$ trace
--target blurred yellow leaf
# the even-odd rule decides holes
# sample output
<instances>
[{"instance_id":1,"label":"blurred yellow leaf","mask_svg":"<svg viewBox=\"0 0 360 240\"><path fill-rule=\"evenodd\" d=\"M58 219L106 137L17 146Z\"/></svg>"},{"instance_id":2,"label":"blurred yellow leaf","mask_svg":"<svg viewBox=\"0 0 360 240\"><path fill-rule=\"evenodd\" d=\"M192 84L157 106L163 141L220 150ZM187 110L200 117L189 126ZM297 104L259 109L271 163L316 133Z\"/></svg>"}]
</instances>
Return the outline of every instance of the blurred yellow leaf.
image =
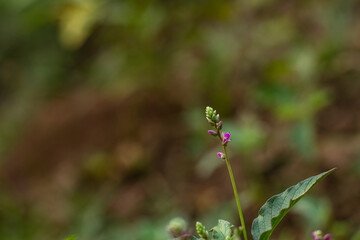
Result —
<instances>
[{"instance_id":1,"label":"blurred yellow leaf","mask_svg":"<svg viewBox=\"0 0 360 240\"><path fill-rule=\"evenodd\" d=\"M81 46L90 34L91 30L99 15L99 5L92 0L75 0L70 2L64 3L60 8L59 14L60 36L60 40L64 47L71 49L75 49Z\"/></svg>"}]
</instances>

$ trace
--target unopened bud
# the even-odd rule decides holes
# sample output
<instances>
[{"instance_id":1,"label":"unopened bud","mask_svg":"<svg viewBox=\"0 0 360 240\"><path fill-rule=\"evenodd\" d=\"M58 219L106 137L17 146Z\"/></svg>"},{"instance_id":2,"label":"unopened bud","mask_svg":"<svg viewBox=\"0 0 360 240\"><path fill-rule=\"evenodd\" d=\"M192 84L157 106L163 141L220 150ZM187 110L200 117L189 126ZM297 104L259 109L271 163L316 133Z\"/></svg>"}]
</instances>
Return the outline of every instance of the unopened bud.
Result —
<instances>
[{"instance_id":1,"label":"unopened bud","mask_svg":"<svg viewBox=\"0 0 360 240\"><path fill-rule=\"evenodd\" d=\"M205 111L206 115L206 117L212 119L213 118L213 114L214 112L213 108L212 108L208 106L207 106Z\"/></svg>"},{"instance_id":2,"label":"unopened bud","mask_svg":"<svg viewBox=\"0 0 360 240\"><path fill-rule=\"evenodd\" d=\"M221 159L225 159L225 155L223 153L219 152L217 153L218 157L220 157Z\"/></svg>"},{"instance_id":3,"label":"unopened bud","mask_svg":"<svg viewBox=\"0 0 360 240\"><path fill-rule=\"evenodd\" d=\"M204 239L208 239L208 233L202 223L198 222L196 222L196 230L199 236Z\"/></svg>"},{"instance_id":4,"label":"unopened bud","mask_svg":"<svg viewBox=\"0 0 360 240\"><path fill-rule=\"evenodd\" d=\"M213 126L215 126L215 124L212 120L207 117L206 120L207 118L208 123L209 123Z\"/></svg>"},{"instance_id":5,"label":"unopened bud","mask_svg":"<svg viewBox=\"0 0 360 240\"><path fill-rule=\"evenodd\" d=\"M212 130L208 130L208 133L214 136L217 136L217 132L216 132Z\"/></svg>"},{"instance_id":6,"label":"unopened bud","mask_svg":"<svg viewBox=\"0 0 360 240\"><path fill-rule=\"evenodd\" d=\"M219 114L215 115L214 118L215 122L219 123L218 122L220 121L219 116Z\"/></svg>"},{"instance_id":7,"label":"unopened bud","mask_svg":"<svg viewBox=\"0 0 360 240\"><path fill-rule=\"evenodd\" d=\"M331 235L329 234L327 234L324 236L324 240L330 240L331 239Z\"/></svg>"},{"instance_id":8,"label":"unopened bud","mask_svg":"<svg viewBox=\"0 0 360 240\"><path fill-rule=\"evenodd\" d=\"M223 124L221 120L217 125L217 129L220 131L222 128L222 126Z\"/></svg>"},{"instance_id":9,"label":"unopened bud","mask_svg":"<svg viewBox=\"0 0 360 240\"><path fill-rule=\"evenodd\" d=\"M217 111L212 108L208 106L207 106L205 111L206 117L206 118L210 124L212 124L214 127L214 124L219 122L219 114L218 114L215 112Z\"/></svg>"},{"instance_id":10,"label":"unopened bud","mask_svg":"<svg viewBox=\"0 0 360 240\"><path fill-rule=\"evenodd\" d=\"M321 240L322 238L322 231L320 230L315 230L317 231L313 231L312 234L313 238L316 240Z\"/></svg>"}]
</instances>

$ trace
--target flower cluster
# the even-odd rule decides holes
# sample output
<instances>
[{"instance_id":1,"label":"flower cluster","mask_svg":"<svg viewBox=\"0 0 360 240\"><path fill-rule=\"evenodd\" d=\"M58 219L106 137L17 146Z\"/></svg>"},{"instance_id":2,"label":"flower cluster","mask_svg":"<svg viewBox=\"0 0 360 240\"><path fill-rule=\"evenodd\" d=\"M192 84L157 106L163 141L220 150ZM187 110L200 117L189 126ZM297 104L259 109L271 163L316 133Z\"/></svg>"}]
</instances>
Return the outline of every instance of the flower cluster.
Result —
<instances>
[{"instance_id":1,"label":"flower cluster","mask_svg":"<svg viewBox=\"0 0 360 240\"><path fill-rule=\"evenodd\" d=\"M212 108L208 106L208 108L207 106L205 111L206 115L206 118L211 125L214 126L217 124L215 123L219 123L219 114L218 114L215 112L217 111Z\"/></svg>"},{"instance_id":2,"label":"flower cluster","mask_svg":"<svg viewBox=\"0 0 360 240\"><path fill-rule=\"evenodd\" d=\"M222 121L220 121L219 113L218 115L216 112L216 110L208 106L205 111L206 115L206 118L210 124L214 127L214 130L208 130L208 133L213 136L218 136L223 146L226 147L227 145L231 140L230 135L231 137L231 133L230 132L224 133L226 132L221 132L222 126ZM216 154L220 157L220 158L225 159L225 157L224 153L220 152Z\"/></svg>"},{"instance_id":3,"label":"flower cluster","mask_svg":"<svg viewBox=\"0 0 360 240\"><path fill-rule=\"evenodd\" d=\"M204 238L202 239L207 239L209 238L209 234L205 227L204 227L202 223L198 222L196 222L196 230L200 237Z\"/></svg>"},{"instance_id":4,"label":"flower cluster","mask_svg":"<svg viewBox=\"0 0 360 240\"><path fill-rule=\"evenodd\" d=\"M329 240L331 239L331 235L330 234L326 234L324 237L323 234L321 230L317 230L313 232L312 231L312 235L314 239L315 240Z\"/></svg>"}]
</instances>

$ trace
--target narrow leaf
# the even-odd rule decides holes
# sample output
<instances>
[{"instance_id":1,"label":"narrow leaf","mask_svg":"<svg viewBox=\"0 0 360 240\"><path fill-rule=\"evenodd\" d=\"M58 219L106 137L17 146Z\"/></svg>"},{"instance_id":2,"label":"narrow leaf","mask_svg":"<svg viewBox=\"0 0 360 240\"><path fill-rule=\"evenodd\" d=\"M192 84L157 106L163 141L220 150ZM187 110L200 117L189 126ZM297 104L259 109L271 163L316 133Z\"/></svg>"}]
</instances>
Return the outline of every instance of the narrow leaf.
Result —
<instances>
[{"instance_id":1,"label":"narrow leaf","mask_svg":"<svg viewBox=\"0 0 360 240\"><path fill-rule=\"evenodd\" d=\"M251 232L254 240L268 240L270 236L274 230L281 220L298 201L310 190L318 183L326 177L335 170L335 168L304 180L296 185L289 188L283 192L270 198L261 208L259 212L259 216L253 221L252 228Z\"/></svg>"}]
</instances>

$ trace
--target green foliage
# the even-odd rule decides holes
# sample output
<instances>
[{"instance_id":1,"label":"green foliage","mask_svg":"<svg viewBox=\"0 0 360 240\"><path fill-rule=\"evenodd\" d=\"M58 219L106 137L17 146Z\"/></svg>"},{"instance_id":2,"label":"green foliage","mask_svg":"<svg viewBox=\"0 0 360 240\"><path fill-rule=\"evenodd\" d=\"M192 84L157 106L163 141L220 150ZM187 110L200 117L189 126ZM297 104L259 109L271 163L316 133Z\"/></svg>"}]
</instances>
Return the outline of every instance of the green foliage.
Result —
<instances>
[{"instance_id":1,"label":"green foliage","mask_svg":"<svg viewBox=\"0 0 360 240\"><path fill-rule=\"evenodd\" d=\"M71 235L67 237L63 240L76 240L77 238L77 236L75 235Z\"/></svg>"},{"instance_id":2,"label":"green foliage","mask_svg":"<svg viewBox=\"0 0 360 240\"><path fill-rule=\"evenodd\" d=\"M356 233L352 236L351 240L360 240L360 229L358 229Z\"/></svg>"},{"instance_id":3,"label":"green foliage","mask_svg":"<svg viewBox=\"0 0 360 240\"><path fill-rule=\"evenodd\" d=\"M276 226L277 226L282 219L297 202L310 190L318 183L326 177L336 169L332 169L328 171L312 177L308 178L293 186L289 188L282 193L274 196L269 199L262 207L259 212L259 216L253 221L252 229L252 233L254 240L265 240L269 239Z\"/></svg>"},{"instance_id":4,"label":"green foliage","mask_svg":"<svg viewBox=\"0 0 360 240\"><path fill-rule=\"evenodd\" d=\"M221 220L218 220L218 225L214 227L205 234L204 233L203 231L200 231L201 234L199 234L201 238L193 237L192 236L192 240L198 240L202 239L211 240L235 240L240 239L239 237L239 233L238 229L235 229L234 225L233 225L227 221L223 220L219 219ZM201 223L197 223L196 226L201 230L205 230L205 228Z\"/></svg>"},{"instance_id":5,"label":"green foliage","mask_svg":"<svg viewBox=\"0 0 360 240\"><path fill-rule=\"evenodd\" d=\"M266 138L266 133L258 119L254 115L250 114L243 114L239 120L237 124L226 124L231 132L234 136L237 136L232 139L232 143L236 151L242 154L246 153L250 153L255 150L259 148L264 142Z\"/></svg>"},{"instance_id":6,"label":"green foliage","mask_svg":"<svg viewBox=\"0 0 360 240\"><path fill-rule=\"evenodd\" d=\"M319 196L309 196L304 198L300 201L294 207L292 211L303 218L303 221L307 227L307 232L313 231L315 226L320 229L325 228L327 223L331 222L332 216L331 206L328 198L326 198Z\"/></svg>"}]
</instances>

